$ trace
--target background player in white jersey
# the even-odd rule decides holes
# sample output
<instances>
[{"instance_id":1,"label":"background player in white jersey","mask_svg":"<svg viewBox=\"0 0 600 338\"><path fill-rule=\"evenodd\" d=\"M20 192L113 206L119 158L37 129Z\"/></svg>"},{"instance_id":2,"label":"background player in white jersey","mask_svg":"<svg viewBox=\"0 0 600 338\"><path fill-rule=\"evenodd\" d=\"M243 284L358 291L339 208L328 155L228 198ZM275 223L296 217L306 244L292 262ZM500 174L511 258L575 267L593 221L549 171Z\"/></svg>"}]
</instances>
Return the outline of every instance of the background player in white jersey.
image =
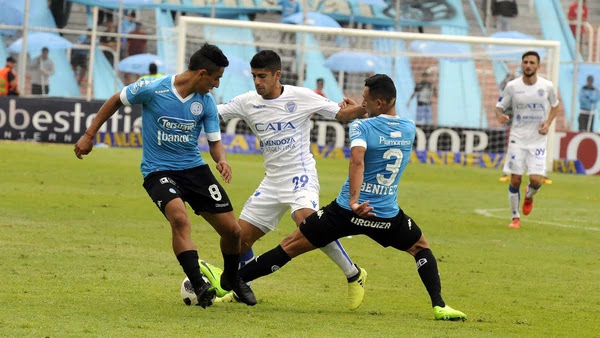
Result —
<instances>
[{"instance_id":1,"label":"background player in white jersey","mask_svg":"<svg viewBox=\"0 0 600 338\"><path fill-rule=\"evenodd\" d=\"M243 302L253 306L256 301L251 289L239 280L238 270L240 247L240 228L236 221L229 198L202 158L197 146L199 133L203 128L209 141L211 158L217 163L216 168L227 183L231 181L231 167L227 162L221 139L217 109L209 90L219 86L219 80L229 63L219 48L213 45L206 44L191 56L187 70L182 73L154 81L142 79L128 86L108 99L98 112L95 118L75 146L75 154L79 159L92 151L94 137L102 125L123 105L142 104L143 128L143 147L141 169L144 180L144 188L171 225L173 251L197 294L199 304L203 307L211 305L216 292L215 288L204 282L200 273L197 250L191 238L191 222L185 207L185 201L221 235L221 246L225 269L220 285L223 289L235 291Z\"/></svg>"},{"instance_id":2,"label":"background player in white jersey","mask_svg":"<svg viewBox=\"0 0 600 338\"><path fill-rule=\"evenodd\" d=\"M534 51L529 51L523 54L521 67L523 75L509 82L503 92L496 105L495 112L499 122L504 124L511 118L503 112L512 106L513 118L503 171L511 176L508 195L512 216L512 221L508 227L513 228L520 228L520 216L519 212L520 196L520 188L522 177L526 168L530 181L527 187L523 207L523 214L528 215L533 207L533 197L541 187L546 172L547 142L547 132L557 113L559 102L555 91L551 82L537 75L540 61L538 53Z\"/></svg>"},{"instance_id":3,"label":"background player in white jersey","mask_svg":"<svg viewBox=\"0 0 600 338\"><path fill-rule=\"evenodd\" d=\"M393 82L387 75L377 74L365 80L363 95L363 105L371 118L355 121L350 127L351 153L348 177L336 200L307 218L294 233L283 240L280 245L250 262L240 270L240 275L244 281L250 281L273 272L296 256L323 246L334 240L345 236L363 234L368 236L384 247L392 247L409 253L414 256L420 277L430 296L436 320L465 320L467 315L446 305L441 295L441 285L436 261L422 232L413 219L404 213L397 204L399 180L409 161L414 141L416 128L414 122L397 116L395 111L396 89Z\"/></svg>"},{"instance_id":4,"label":"background player in white jersey","mask_svg":"<svg viewBox=\"0 0 600 338\"><path fill-rule=\"evenodd\" d=\"M319 208L319 183L314 159L310 149L310 117L316 113L326 118L347 121L364 116L365 110L352 100L344 99L344 108L306 88L280 84L281 62L279 55L271 50L263 50L255 55L250 63L256 90L238 96L226 104L217 106L223 119L240 118L244 120L259 140L267 175L253 194L247 201L241 213L239 221L242 231L242 263L253 258L252 246L254 242L276 227L286 211L290 210L293 218L297 225ZM350 309L355 309L363 302L366 271L357 267L350 259L340 243L336 240L322 249L342 270L348 280L348 305Z\"/></svg>"}]
</instances>

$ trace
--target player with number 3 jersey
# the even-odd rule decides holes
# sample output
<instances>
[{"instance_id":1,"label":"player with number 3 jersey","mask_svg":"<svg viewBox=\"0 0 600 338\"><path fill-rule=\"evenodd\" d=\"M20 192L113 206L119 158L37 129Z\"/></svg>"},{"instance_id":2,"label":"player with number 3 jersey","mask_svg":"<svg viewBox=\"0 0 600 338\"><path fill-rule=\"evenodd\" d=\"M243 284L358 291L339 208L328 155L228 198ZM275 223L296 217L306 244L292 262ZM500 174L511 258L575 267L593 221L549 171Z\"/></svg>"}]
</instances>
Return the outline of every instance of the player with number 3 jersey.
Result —
<instances>
[{"instance_id":1,"label":"player with number 3 jersey","mask_svg":"<svg viewBox=\"0 0 600 338\"><path fill-rule=\"evenodd\" d=\"M523 207L523 214L528 215L533 207L533 196L541 187L546 171L547 143L547 132L558 111L559 102L555 91L551 82L537 75L540 59L538 53L534 51L530 51L523 54L521 67L524 75L509 82L506 86L496 105L496 115L500 123L506 123L510 118L503 112L510 107L513 111L513 119L503 171L511 176L508 195L512 216L512 221L508 227L513 228L521 228L519 211L520 197L520 188L522 177L526 168L529 175L530 182L527 187Z\"/></svg>"}]
</instances>

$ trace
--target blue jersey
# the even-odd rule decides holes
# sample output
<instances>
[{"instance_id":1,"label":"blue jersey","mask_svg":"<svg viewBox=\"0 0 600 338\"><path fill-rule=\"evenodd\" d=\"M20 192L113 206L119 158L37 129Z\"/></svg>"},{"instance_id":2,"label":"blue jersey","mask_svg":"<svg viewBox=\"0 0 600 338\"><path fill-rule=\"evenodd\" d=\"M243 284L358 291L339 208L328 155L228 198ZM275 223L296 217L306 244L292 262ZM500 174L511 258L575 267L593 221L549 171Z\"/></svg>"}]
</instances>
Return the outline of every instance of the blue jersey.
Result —
<instances>
[{"instance_id":1,"label":"blue jersey","mask_svg":"<svg viewBox=\"0 0 600 338\"><path fill-rule=\"evenodd\" d=\"M391 218L397 215L399 211L399 207L397 203L398 185L399 180L409 161L415 136L416 127L414 122L408 119L387 115L380 115L376 117L354 121L350 126L350 135L351 147L360 146L366 148L364 159L364 176L359 197L359 203L369 200L374 212L378 217ZM349 178L347 178L336 200L341 207L350 210Z\"/></svg>"},{"instance_id":2,"label":"blue jersey","mask_svg":"<svg viewBox=\"0 0 600 338\"><path fill-rule=\"evenodd\" d=\"M181 97L174 87L174 75L153 81L141 79L123 89L120 95L123 105L142 104L142 129L143 151L141 165L141 172L144 177L153 172L167 170L182 170L199 166L207 163L202 159L198 146L198 140L200 132L203 128L209 141L220 141L220 132L218 112L213 97L209 94L203 95L196 93L191 94L185 98Z\"/></svg>"}]
</instances>

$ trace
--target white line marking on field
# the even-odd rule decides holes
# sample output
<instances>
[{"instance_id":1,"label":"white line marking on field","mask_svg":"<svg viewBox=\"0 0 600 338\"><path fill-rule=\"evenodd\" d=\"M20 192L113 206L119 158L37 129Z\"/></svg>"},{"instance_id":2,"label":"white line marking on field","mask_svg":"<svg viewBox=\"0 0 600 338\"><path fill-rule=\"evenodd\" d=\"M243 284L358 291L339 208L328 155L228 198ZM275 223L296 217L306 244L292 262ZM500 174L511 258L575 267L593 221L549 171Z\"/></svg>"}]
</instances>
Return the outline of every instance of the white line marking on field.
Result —
<instances>
[{"instance_id":1,"label":"white line marking on field","mask_svg":"<svg viewBox=\"0 0 600 338\"><path fill-rule=\"evenodd\" d=\"M531 220L526 221L529 222L547 225L557 226L558 227L575 229L593 231L600 231L600 228L583 227L570 225L568 224L552 222L545 221ZM495 218L500 219L509 219L504 216L495 215L494 212L503 211L508 213L506 208L497 208L493 209L474 209L475 213L487 217ZM569 220L568 222L574 222Z\"/></svg>"}]
</instances>

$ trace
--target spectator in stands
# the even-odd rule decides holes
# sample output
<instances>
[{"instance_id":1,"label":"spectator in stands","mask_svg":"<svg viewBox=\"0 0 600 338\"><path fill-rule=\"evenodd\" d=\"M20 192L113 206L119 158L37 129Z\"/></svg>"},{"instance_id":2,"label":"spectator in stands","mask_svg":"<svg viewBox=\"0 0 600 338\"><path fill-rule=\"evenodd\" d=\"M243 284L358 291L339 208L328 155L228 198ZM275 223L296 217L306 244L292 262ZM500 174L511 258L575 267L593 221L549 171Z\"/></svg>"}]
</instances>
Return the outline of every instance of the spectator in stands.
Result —
<instances>
[{"instance_id":1,"label":"spectator in stands","mask_svg":"<svg viewBox=\"0 0 600 338\"><path fill-rule=\"evenodd\" d=\"M128 34L135 30L136 26L135 10L132 10L127 13L129 14L122 19L121 28L121 33L124 34ZM126 54L126 50L127 38L123 37L125 38L122 38L121 53L122 56Z\"/></svg>"},{"instance_id":2,"label":"spectator in stands","mask_svg":"<svg viewBox=\"0 0 600 338\"><path fill-rule=\"evenodd\" d=\"M156 64L154 63L150 63L149 68L149 74L140 77L140 79L144 79L152 81L159 78L164 76L164 74L159 72L158 73L158 68Z\"/></svg>"},{"instance_id":3,"label":"spectator in stands","mask_svg":"<svg viewBox=\"0 0 600 338\"><path fill-rule=\"evenodd\" d=\"M297 13L301 11L301 7L298 1L292 0L280 0L276 3L282 6L281 13L281 17L282 19L293 14Z\"/></svg>"},{"instance_id":4,"label":"spectator in stands","mask_svg":"<svg viewBox=\"0 0 600 338\"><path fill-rule=\"evenodd\" d=\"M55 67L53 61L49 58L48 54L49 52L48 48L44 47L43 46L41 55L33 59L31 65L30 65L32 72L31 80L32 84L32 94L37 95L47 95L49 92L49 77L55 73Z\"/></svg>"},{"instance_id":5,"label":"spectator in stands","mask_svg":"<svg viewBox=\"0 0 600 338\"><path fill-rule=\"evenodd\" d=\"M324 84L324 80L323 78L319 78L316 80L316 84L317 88L315 89L315 93L316 93L326 98L327 97L325 93L323 91Z\"/></svg>"},{"instance_id":6,"label":"spectator in stands","mask_svg":"<svg viewBox=\"0 0 600 338\"><path fill-rule=\"evenodd\" d=\"M574 1L569 7L568 16L568 20L570 21L569 25L574 36L576 37L576 32L577 24L572 22L578 20L578 1ZM583 0L583 4L582 5L583 9L582 18L582 22L587 21L588 17L588 8L586 2L586 0ZM585 27L581 25L581 34L583 35L585 32Z\"/></svg>"},{"instance_id":7,"label":"spectator in stands","mask_svg":"<svg viewBox=\"0 0 600 338\"><path fill-rule=\"evenodd\" d=\"M85 49L76 48L72 50L71 57L71 63L73 71L75 74L78 85L80 85L87 72L87 66L89 50ZM91 41L91 30L93 29L88 29L88 34L81 34L77 39L76 43L83 45L90 45Z\"/></svg>"},{"instance_id":8,"label":"spectator in stands","mask_svg":"<svg viewBox=\"0 0 600 338\"><path fill-rule=\"evenodd\" d=\"M580 113L578 118L579 126L579 131L593 131L594 115L596 104L600 98L600 93L597 88L594 87L594 78L591 74L587 78L587 84L581 88L580 95L579 93Z\"/></svg>"},{"instance_id":9,"label":"spectator in stands","mask_svg":"<svg viewBox=\"0 0 600 338\"><path fill-rule=\"evenodd\" d=\"M114 51L116 51L117 38L114 36L101 36L100 41L101 45L111 48ZM112 20L106 22L106 26L105 33L117 33L117 29ZM103 53L112 66L114 62L114 55L112 52L104 50Z\"/></svg>"},{"instance_id":10,"label":"spectator in stands","mask_svg":"<svg viewBox=\"0 0 600 338\"><path fill-rule=\"evenodd\" d=\"M104 19L106 16L106 22L112 22L113 20L113 11L109 9L103 8L99 8L98 13L98 20L97 24L99 25L103 25L104 23ZM88 6L88 13L91 9L90 5Z\"/></svg>"},{"instance_id":11,"label":"spectator in stands","mask_svg":"<svg viewBox=\"0 0 600 338\"><path fill-rule=\"evenodd\" d=\"M18 86L18 78L16 73L14 69L16 65L16 60L12 57L8 57L6 60L6 66L0 70L0 96L13 95L19 95Z\"/></svg>"},{"instance_id":12,"label":"spectator in stands","mask_svg":"<svg viewBox=\"0 0 600 338\"><path fill-rule=\"evenodd\" d=\"M417 98L417 111L416 124L433 124L433 119L432 98L436 93L436 89L432 82L429 79L429 75L427 72L423 72L422 75L421 82L417 83L413 92L407 103L407 107L409 106L411 101L416 94Z\"/></svg>"},{"instance_id":13,"label":"spectator in stands","mask_svg":"<svg viewBox=\"0 0 600 338\"><path fill-rule=\"evenodd\" d=\"M147 40L138 38L129 38L127 41L126 56L131 56L133 55L145 53L146 51ZM129 33L131 34L142 35L146 35L142 30L142 24L139 22L137 22L134 30Z\"/></svg>"},{"instance_id":14,"label":"spectator in stands","mask_svg":"<svg viewBox=\"0 0 600 338\"><path fill-rule=\"evenodd\" d=\"M516 0L492 0L491 8L493 17L496 24L496 28L500 31L508 31L512 30L512 23L513 19L518 15L518 8Z\"/></svg>"}]
</instances>

